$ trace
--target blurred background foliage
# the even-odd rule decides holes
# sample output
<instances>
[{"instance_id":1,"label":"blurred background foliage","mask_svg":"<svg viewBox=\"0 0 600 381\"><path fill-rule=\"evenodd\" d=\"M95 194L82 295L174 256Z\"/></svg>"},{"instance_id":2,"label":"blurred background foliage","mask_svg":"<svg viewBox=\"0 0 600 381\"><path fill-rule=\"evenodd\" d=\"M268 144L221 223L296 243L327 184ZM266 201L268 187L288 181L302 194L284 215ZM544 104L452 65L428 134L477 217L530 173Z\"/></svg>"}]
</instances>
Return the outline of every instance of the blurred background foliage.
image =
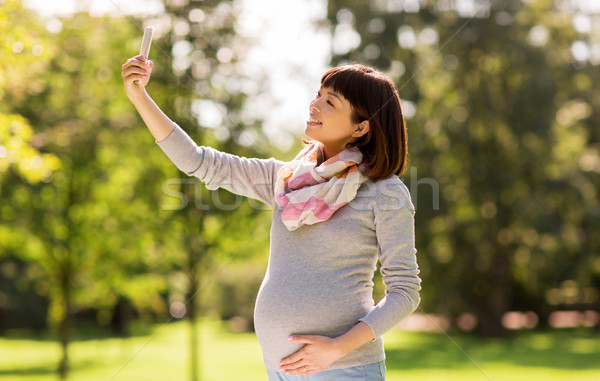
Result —
<instances>
[{"instance_id":1,"label":"blurred background foliage","mask_svg":"<svg viewBox=\"0 0 600 381\"><path fill-rule=\"evenodd\" d=\"M260 94L265 77L248 77L240 68L249 45L258 44L237 33L233 1L165 1L165 13L147 21L129 17L93 17L85 13L47 21L14 0L0 1L0 159L0 331L54 329L63 348L60 372L65 377L73 323L88 323L99 334L127 335L131 321L159 322L187 316L193 324L197 315L232 319L232 330L251 330L254 299L267 263L270 213L266 207L221 190L213 191L178 172L155 144L123 92L119 66L138 51L143 24L160 25L151 54L156 66L148 90L159 105L199 143L242 156L292 159L300 143L284 153L264 137L260 118L244 118L240 112L248 98ZM416 240L423 284L421 311L445 316L453 328L472 329L488 337L505 334L503 319L509 311L533 312L542 327L554 311L600 311L600 207L597 196L600 182L600 70L600 11L586 8L585 2L526 0L461 1L375 0L371 2L332 0L327 2L327 17L317 24L332 33L331 65L354 61L372 65L389 74L399 88L409 132L410 168L404 176L416 206ZM380 279L376 279L376 292L381 297Z\"/></svg>"},{"instance_id":2,"label":"blurred background foliage","mask_svg":"<svg viewBox=\"0 0 600 381\"><path fill-rule=\"evenodd\" d=\"M397 84L407 112L411 163L416 175L404 176L417 204L416 232L423 279L423 310L443 312L454 323L462 314L471 313L478 322L478 331L486 335L503 334L502 316L509 310L532 310L545 325L549 314L558 308L592 308L598 310L600 278L598 185L600 181L600 112L599 73L600 49L599 13L586 12L585 2L561 1L533 1L509 0L464 2L442 1L328 1L328 16L335 38L357 37L351 49L334 49L332 64L350 61L366 62L391 73ZM575 294L558 296L563 285L571 285Z\"/></svg>"}]
</instances>

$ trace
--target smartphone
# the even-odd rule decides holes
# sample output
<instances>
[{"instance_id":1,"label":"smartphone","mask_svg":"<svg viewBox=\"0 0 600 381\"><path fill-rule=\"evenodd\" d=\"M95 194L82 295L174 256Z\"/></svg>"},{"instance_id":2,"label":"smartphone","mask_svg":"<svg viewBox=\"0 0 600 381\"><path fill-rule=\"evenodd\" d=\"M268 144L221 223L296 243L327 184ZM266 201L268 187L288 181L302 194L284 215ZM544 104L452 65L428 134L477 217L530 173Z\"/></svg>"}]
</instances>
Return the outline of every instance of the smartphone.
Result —
<instances>
[{"instance_id":1,"label":"smartphone","mask_svg":"<svg viewBox=\"0 0 600 381\"><path fill-rule=\"evenodd\" d=\"M142 43L140 50L140 55L144 55L147 59L148 58L153 34L153 28L152 26L148 26L146 27L145 28Z\"/></svg>"}]
</instances>

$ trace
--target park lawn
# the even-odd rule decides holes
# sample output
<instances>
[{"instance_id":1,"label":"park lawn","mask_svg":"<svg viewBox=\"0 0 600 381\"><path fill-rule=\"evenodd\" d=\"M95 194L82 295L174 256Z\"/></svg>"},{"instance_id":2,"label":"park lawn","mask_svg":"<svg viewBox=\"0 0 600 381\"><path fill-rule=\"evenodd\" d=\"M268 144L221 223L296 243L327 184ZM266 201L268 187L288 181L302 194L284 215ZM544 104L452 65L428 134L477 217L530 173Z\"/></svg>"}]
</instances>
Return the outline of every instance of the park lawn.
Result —
<instances>
[{"instance_id":1,"label":"park lawn","mask_svg":"<svg viewBox=\"0 0 600 381\"><path fill-rule=\"evenodd\" d=\"M560 380L595 381L600 380L600 332L587 329L570 329L549 331L513 332L508 338L488 340L465 334L422 333L399 331L392 331L385 335L387 358L388 380L437 380L461 381L470 380L533 380L556 381ZM187 380L189 371L187 346L189 341L187 326L183 321L164 325L153 326L149 333L128 338L78 339L71 344L71 380L101 381L118 380ZM199 363L201 376L199 380L207 381L240 380L266 380L258 344L253 333L229 333L220 322L204 321L200 325L201 354ZM57 343L41 339L37 340L3 336L0 340L0 379L19 381L53 381L57 379L54 373L59 355Z\"/></svg>"},{"instance_id":2,"label":"park lawn","mask_svg":"<svg viewBox=\"0 0 600 381\"><path fill-rule=\"evenodd\" d=\"M483 339L469 334L411 333L395 331L385 336L387 357L388 380L456 380L466 381L470 380L553 381L579 380L583 381L600 380L600 332L588 329L552 330L542 332L532 331L511 332L509 337L501 339Z\"/></svg>"}]
</instances>

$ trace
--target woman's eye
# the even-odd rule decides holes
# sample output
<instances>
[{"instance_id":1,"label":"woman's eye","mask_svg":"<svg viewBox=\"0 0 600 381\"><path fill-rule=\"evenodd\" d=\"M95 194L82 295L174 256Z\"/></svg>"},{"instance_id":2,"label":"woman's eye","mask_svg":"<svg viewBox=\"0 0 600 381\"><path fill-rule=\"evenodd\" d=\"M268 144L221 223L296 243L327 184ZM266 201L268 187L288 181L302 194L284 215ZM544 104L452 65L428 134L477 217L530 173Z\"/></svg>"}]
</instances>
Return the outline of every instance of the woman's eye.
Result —
<instances>
[{"instance_id":1,"label":"woman's eye","mask_svg":"<svg viewBox=\"0 0 600 381\"><path fill-rule=\"evenodd\" d=\"M316 96L317 100L319 98L321 98L321 94L320 91L317 91ZM333 107L335 107L331 101L329 100L327 100L326 103Z\"/></svg>"}]
</instances>

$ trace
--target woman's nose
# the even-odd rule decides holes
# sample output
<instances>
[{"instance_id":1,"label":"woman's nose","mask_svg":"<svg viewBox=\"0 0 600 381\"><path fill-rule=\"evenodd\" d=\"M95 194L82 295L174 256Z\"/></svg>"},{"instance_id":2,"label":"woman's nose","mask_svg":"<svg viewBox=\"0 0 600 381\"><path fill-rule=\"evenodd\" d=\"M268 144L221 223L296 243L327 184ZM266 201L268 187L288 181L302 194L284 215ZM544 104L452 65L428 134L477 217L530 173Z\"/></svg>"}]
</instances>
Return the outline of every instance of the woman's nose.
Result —
<instances>
[{"instance_id":1,"label":"woman's nose","mask_svg":"<svg viewBox=\"0 0 600 381\"><path fill-rule=\"evenodd\" d=\"M317 99L315 98L310 102L309 109L311 111L318 111Z\"/></svg>"}]
</instances>

